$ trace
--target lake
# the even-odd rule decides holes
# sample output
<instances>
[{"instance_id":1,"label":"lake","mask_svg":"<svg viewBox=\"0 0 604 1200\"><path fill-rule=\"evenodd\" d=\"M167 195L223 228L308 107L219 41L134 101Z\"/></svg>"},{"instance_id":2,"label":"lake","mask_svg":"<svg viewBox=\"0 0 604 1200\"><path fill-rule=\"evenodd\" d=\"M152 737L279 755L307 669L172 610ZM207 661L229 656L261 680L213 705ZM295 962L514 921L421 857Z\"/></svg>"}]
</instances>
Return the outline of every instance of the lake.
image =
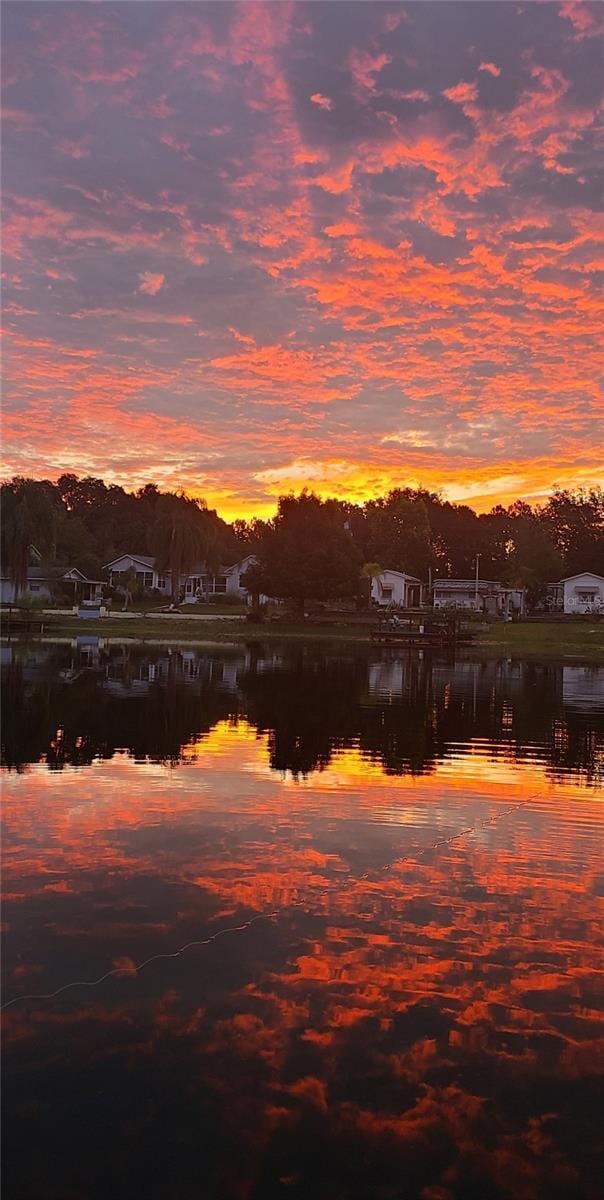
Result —
<instances>
[{"instance_id":1,"label":"lake","mask_svg":"<svg viewBox=\"0 0 604 1200\"><path fill-rule=\"evenodd\" d=\"M4 1069L5 1191L6 1200L89 1200L96 1197L231 1200L589 1200L601 1195L602 1029L601 850L604 755L604 668L503 660L467 661L400 651L255 645L216 649L120 646L83 639L74 644L3 646Z\"/></svg>"}]
</instances>

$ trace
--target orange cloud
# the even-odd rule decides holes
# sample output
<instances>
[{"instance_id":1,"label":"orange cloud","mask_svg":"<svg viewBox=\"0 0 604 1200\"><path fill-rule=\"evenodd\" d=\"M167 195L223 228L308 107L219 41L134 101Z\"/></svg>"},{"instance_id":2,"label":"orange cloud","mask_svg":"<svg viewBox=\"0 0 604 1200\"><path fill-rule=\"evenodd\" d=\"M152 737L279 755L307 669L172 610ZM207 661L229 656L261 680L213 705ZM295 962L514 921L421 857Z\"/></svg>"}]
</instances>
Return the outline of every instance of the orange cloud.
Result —
<instances>
[{"instance_id":1,"label":"orange cloud","mask_svg":"<svg viewBox=\"0 0 604 1200\"><path fill-rule=\"evenodd\" d=\"M323 96L321 93L315 92L310 97L311 102L321 108L330 111L333 107L333 102L329 97Z\"/></svg>"}]
</instances>

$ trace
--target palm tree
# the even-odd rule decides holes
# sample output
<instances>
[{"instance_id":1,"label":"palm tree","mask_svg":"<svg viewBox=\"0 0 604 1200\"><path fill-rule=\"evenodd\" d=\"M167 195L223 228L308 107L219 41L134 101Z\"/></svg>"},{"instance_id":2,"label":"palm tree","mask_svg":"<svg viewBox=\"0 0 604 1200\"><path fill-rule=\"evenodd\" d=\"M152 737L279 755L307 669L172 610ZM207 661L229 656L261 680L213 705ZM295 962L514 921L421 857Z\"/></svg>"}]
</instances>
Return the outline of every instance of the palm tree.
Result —
<instances>
[{"instance_id":1,"label":"palm tree","mask_svg":"<svg viewBox=\"0 0 604 1200\"><path fill-rule=\"evenodd\" d=\"M206 599L209 603L211 592L211 586L212 580L218 573L223 562L221 554L221 547L216 530L212 529L208 529L208 536L206 540L205 555L206 572L205 576L206 582Z\"/></svg>"},{"instance_id":2,"label":"palm tree","mask_svg":"<svg viewBox=\"0 0 604 1200\"><path fill-rule=\"evenodd\" d=\"M366 603L369 608L371 602L371 587L373 578L382 573L382 568L380 562L365 562L361 569L361 578L365 581L366 595Z\"/></svg>"},{"instance_id":3,"label":"palm tree","mask_svg":"<svg viewBox=\"0 0 604 1200\"><path fill-rule=\"evenodd\" d=\"M176 601L179 593L181 576L190 574L194 567L203 561L207 552L207 541L200 517L200 507L196 502L183 496L170 495L162 498L159 514L152 532L152 541L156 558L156 568L159 573L170 573L172 601Z\"/></svg>"},{"instance_id":4,"label":"palm tree","mask_svg":"<svg viewBox=\"0 0 604 1200\"><path fill-rule=\"evenodd\" d=\"M1 548L2 562L13 582L15 599L26 586L31 547L35 546L44 557L54 558L56 538L56 503L47 483L21 478L15 478L1 487L2 519Z\"/></svg>"}]
</instances>

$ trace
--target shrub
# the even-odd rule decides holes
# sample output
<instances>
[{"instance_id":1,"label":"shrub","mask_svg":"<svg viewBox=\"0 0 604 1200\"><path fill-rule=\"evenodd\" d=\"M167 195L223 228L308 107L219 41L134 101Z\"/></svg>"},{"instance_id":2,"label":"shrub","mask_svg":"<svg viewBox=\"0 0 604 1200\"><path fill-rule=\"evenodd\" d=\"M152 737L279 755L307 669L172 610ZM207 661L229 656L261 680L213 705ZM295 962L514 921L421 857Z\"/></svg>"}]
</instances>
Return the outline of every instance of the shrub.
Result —
<instances>
[{"instance_id":1,"label":"shrub","mask_svg":"<svg viewBox=\"0 0 604 1200\"><path fill-rule=\"evenodd\" d=\"M240 606L246 602L237 595L232 593L212 593L209 598L209 603L228 606Z\"/></svg>"},{"instance_id":2,"label":"shrub","mask_svg":"<svg viewBox=\"0 0 604 1200\"><path fill-rule=\"evenodd\" d=\"M250 623L257 624L263 623L267 615L267 604L257 604L247 610L246 617L246 621Z\"/></svg>"}]
</instances>

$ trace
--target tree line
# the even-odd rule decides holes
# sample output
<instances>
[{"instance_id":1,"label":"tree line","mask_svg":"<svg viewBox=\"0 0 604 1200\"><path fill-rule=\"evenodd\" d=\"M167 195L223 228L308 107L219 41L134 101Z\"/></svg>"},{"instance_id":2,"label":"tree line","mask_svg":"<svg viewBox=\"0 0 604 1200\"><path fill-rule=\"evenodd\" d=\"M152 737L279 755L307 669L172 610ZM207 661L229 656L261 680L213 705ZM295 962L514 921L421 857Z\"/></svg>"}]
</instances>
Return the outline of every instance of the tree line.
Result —
<instances>
[{"instance_id":1,"label":"tree line","mask_svg":"<svg viewBox=\"0 0 604 1200\"><path fill-rule=\"evenodd\" d=\"M532 506L522 500L478 514L468 505L451 503L428 489L395 488L384 496L358 504L333 499L323 500L310 492L280 497L273 519L226 522L202 500L177 492L162 492L153 482L131 492L97 478L64 474L55 482L17 477L1 484L2 523L0 549L3 567L21 588L25 584L31 544L49 565L78 567L90 578L102 578L105 564L125 553L150 555L175 580L203 562L211 574L251 553L256 559L244 579L250 591L288 599L301 605L309 599L325 600L366 595L371 575L389 567L421 578L472 578L478 556L480 576L526 588L534 605L544 596L547 583L587 569L604 575L604 491L598 487L577 490L555 489L543 504Z\"/></svg>"}]
</instances>

